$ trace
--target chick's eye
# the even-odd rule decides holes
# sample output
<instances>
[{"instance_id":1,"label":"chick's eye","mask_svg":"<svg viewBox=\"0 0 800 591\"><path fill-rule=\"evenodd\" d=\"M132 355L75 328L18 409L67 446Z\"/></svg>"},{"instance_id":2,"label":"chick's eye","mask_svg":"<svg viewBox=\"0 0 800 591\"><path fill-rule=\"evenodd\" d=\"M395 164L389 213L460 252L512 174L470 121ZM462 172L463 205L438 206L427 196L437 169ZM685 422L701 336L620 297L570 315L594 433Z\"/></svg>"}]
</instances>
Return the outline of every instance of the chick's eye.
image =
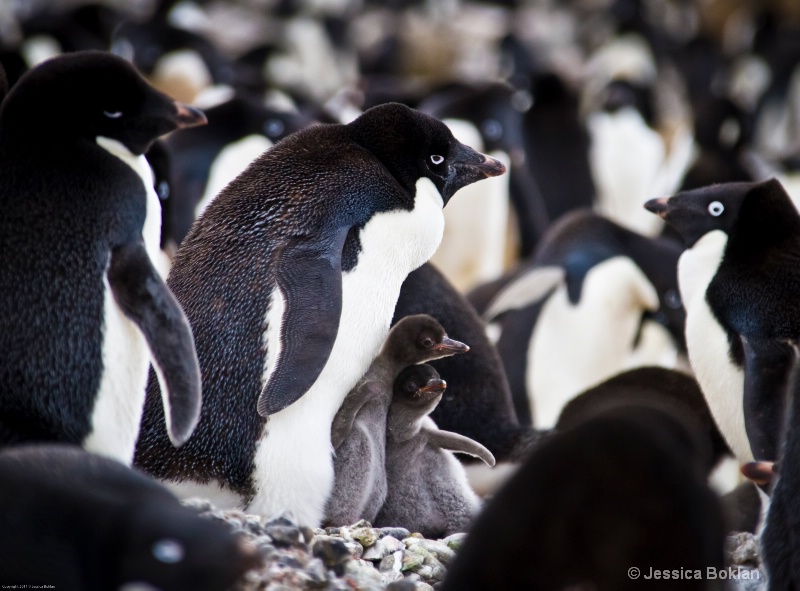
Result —
<instances>
[{"instance_id":1,"label":"chick's eye","mask_svg":"<svg viewBox=\"0 0 800 591\"><path fill-rule=\"evenodd\" d=\"M724 206L721 202L717 201L712 201L708 206L708 210L711 215L717 217L722 214L724 210Z\"/></svg>"},{"instance_id":2,"label":"chick's eye","mask_svg":"<svg viewBox=\"0 0 800 591\"><path fill-rule=\"evenodd\" d=\"M121 117L122 117L123 113L120 111L103 111L103 114L107 117L111 119L117 119Z\"/></svg>"},{"instance_id":3,"label":"chick's eye","mask_svg":"<svg viewBox=\"0 0 800 591\"><path fill-rule=\"evenodd\" d=\"M444 157L440 155L431 155L430 158L431 162L435 165L439 165L440 164L444 161Z\"/></svg>"},{"instance_id":4,"label":"chick's eye","mask_svg":"<svg viewBox=\"0 0 800 591\"><path fill-rule=\"evenodd\" d=\"M406 387L406 390L411 393L416 392L418 389L417 385L413 382L409 382Z\"/></svg>"},{"instance_id":5,"label":"chick's eye","mask_svg":"<svg viewBox=\"0 0 800 591\"><path fill-rule=\"evenodd\" d=\"M426 349L433 347L434 343L433 339L429 338L426 338L421 341L422 346Z\"/></svg>"}]
</instances>

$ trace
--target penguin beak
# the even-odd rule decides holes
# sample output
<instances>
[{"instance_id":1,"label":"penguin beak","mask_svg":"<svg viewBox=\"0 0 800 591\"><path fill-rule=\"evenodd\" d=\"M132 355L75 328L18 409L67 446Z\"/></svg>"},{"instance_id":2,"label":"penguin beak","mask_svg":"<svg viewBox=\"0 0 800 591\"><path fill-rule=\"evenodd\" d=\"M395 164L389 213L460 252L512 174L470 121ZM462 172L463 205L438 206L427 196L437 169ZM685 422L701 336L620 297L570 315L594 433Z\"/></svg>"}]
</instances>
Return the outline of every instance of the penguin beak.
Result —
<instances>
[{"instance_id":1,"label":"penguin beak","mask_svg":"<svg viewBox=\"0 0 800 591\"><path fill-rule=\"evenodd\" d=\"M754 461L742 465L740 468L741 473L755 484L764 489L772 483L778 473L778 467L777 463L766 461Z\"/></svg>"},{"instance_id":2,"label":"penguin beak","mask_svg":"<svg viewBox=\"0 0 800 591\"><path fill-rule=\"evenodd\" d=\"M465 353L470 349L468 345L445 336L440 343L434 346L434 350L442 354L442 356L446 356Z\"/></svg>"},{"instance_id":3,"label":"penguin beak","mask_svg":"<svg viewBox=\"0 0 800 591\"><path fill-rule=\"evenodd\" d=\"M666 219L667 214L669 210L669 197L661 197L663 198L652 199L647 201L644 206L647 210L657 215L663 219Z\"/></svg>"},{"instance_id":4,"label":"penguin beak","mask_svg":"<svg viewBox=\"0 0 800 591\"><path fill-rule=\"evenodd\" d=\"M176 101L174 104L176 109L176 113L174 119L176 125L176 129L180 129L207 124L207 117L202 111L194 107Z\"/></svg>"},{"instance_id":5,"label":"penguin beak","mask_svg":"<svg viewBox=\"0 0 800 591\"><path fill-rule=\"evenodd\" d=\"M468 185L483 179L501 175L506 171L504 164L500 161L478 152L466 145L460 144L451 152L452 162L451 171L442 193L445 204L456 191Z\"/></svg>"},{"instance_id":6,"label":"penguin beak","mask_svg":"<svg viewBox=\"0 0 800 591\"><path fill-rule=\"evenodd\" d=\"M444 380L432 378L428 381L426 385L420 388L416 393L417 398L430 400L442 395L445 390L447 385Z\"/></svg>"}]
</instances>

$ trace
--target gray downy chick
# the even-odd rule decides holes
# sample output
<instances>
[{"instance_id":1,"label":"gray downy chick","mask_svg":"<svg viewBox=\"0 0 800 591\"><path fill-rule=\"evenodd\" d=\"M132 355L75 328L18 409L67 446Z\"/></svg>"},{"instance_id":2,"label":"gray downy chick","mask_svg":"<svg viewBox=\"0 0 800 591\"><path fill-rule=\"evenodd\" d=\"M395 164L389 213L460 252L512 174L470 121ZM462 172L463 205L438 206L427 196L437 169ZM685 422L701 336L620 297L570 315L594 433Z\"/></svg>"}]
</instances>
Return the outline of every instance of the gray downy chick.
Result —
<instances>
[{"instance_id":1,"label":"gray downy chick","mask_svg":"<svg viewBox=\"0 0 800 591\"><path fill-rule=\"evenodd\" d=\"M468 351L470 347L448 337L439 322L429 315L420 314L406 317L393 327L379 353L364 376L345 399L332 424L332 444L335 451L334 467L335 483L332 494L327 503L326 522L329 526L349 525L361 519L374 520L386 497L385 448L387 415L392 399L392 387L399 373L406 367L432 360Z\"/></svg>"},{"instance_id":2,"label":"gray downy chick","mask_svg":"<svg viewBox=\"0 0 800 591\"><path fill-rule=\"evenodd\" d=\"M466 530L480 506L480 500L468 484L464 468L451 452L466 453L479 458L492 467L496 462L490 451L476 441L453 432L439 430L429 415L440 401L446 385L430 365L411 366L401 372L394 384L393 396L387 420L386 459L387 497L375 520L375 526L400 526L420 533L429 538L441 537Z\"/></svg>"}]
</instances>

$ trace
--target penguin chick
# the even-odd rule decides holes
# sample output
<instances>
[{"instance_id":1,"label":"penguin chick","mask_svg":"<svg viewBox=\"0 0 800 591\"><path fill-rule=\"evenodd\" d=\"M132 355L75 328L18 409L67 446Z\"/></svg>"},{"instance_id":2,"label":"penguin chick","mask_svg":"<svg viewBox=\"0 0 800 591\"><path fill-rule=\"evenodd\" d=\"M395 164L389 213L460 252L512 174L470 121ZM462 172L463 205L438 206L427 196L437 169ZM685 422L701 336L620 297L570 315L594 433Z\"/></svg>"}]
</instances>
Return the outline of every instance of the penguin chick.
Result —
<instances>
[{"instance_id":1,"label":"penguin chick","mask_svg":"<svg viewBox=\"0 0 800 591\"><path fill-rule=\"evenodd\" d=\"M333 422L331 436L335 454L334 465L335 479L333 492L327 503L326 523L332 526L350 525L361 519L374 520L386 497L387 489L385 466L386 425L388 412L392 399L392 388L399 373L405 367L469 351L469 347L448 337L439 323L429 315L406 316L392 328L379 354L365 375L345 399Z\"/></svg>"},{"instance_id":2,"label":"penguin chick","mask_svg":"<svg viewBox=\"0 0 800 591\"><path fill-rule=\"evenodd\" d=\"M716 421L735 455L742 463L754 460L775 461L785 412L786 389L792 380L796 346L800 337L800 314L794 302L800 287L800 216L780 183L774 179L756 183L730 183L710 186L647 202L644 207L665 219L683 238L688 248L680 257L678 267L680 291L687 311L686 336L689 359Z\"/></svg>"},{"instance_id":3,"label":"penguin chick","mask_svg":"<svg viewBox=\"0 0 800 591\"><path fill-rule=\"evenodd\" d=\"M257 159L212 201L179 248L168 282L191 322L203 377L203 407L196 434L178 453L168 444L161 417L158 382L151 378L135 464L172 484L184 495L212 495L218 507L240 507L271 518L289 512L297 522L313 526L321 522L334 477L330 445L330 425L344 398L364 374L385 340L403 279L432 255L443 235L443 207L458 189L487 177L504 173L503 165L456 141L444 124L403 105L392 103L374 107L349 124L316 125L287 136Z\"/></svg>"},{"instance_id":4,"label":"penguin chick","mask_svg":"<svg viewBox=\"0 0 800 591\"><path fill-rule=\"evenodd\" d=\"M453 432L439 430L436 425L428 416L440 401L446 385L430 365L419 365L406 368L395 381L387 423L386 452L386 474L388 489L386 499L375 520L376 527L399 526L422 534L428 538L442 537L465 530L480 507L480 500L470 487L464 469L451 452L467 453L479 458L491 467L496 461L489 450L473 440Z\"/></svg>"},{"instance_id":5,"label":"penguin chick","mask_svg":"<svg viewBox=\"0 0 800 591\"><path fill-rule=\"evenodd\" d=\"M4 507L0 520L0 580L9 585L42 585L70 591L105 591L111 589L143 588L167 591L225 591L246 571L258 566L261 560L256 549L231 533L227 525L201 518L195 511L183 506L162 486L141 474L116 462L65 444L21 445L0 453L0 506Z\"/></svg>"},{"instance_id":6,"label":"penguin chick","mask_svg":"<svg viewBox=\"0 0 800 591\"><path fill-rule=\"evenodd\" d=\"M200 376L191 331L181 308L155 270L154 263L159 257L160 208L144 153L160 135L206 121L202 112L174 101L149 86L127 61L107 53L88 50L54 58L29 71L11 90L0 108L0 250L4 261L0 287L0 445L28 441L64 441L130 463L139 427L148 372L151 360L164 392L163 403L170 445L181 445L195 428L200 406Z\"/></svg>"},{"instance_id":7,"label":"penguin chick","mask_svg":"<svg viewBox=\"0 0 800 591\"><path fill-rule=\"evenodd\" d=\"M489 589L584 589L637 591L643 588L642 581L628 573L648 575L650 568L701 570L722 568L725 531L717 497L706 484L696 457L692 435L682 427L681 418L644 405L609 410L541 444L484 507L454 561L449 565L442 591L467 591ZM702 578L681 580L680 589L723 589L723 581ZM647 588L676 589L675 580L646 580Z\"/></svg>"}]
</instances>

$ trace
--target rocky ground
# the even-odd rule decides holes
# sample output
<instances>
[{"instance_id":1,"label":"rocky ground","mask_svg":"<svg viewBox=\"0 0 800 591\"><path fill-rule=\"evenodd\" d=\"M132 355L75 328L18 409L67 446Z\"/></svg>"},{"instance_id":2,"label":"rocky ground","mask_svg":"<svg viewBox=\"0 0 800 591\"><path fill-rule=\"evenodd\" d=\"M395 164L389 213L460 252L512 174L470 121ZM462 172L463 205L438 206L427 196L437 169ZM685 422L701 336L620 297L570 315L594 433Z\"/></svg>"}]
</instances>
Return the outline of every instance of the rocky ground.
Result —
<instances>
[{"instance_id":1,"label":"rocky ground","mask_svg":"<svg viewBox=\"0 0 800 591\"><path fill-rule=\"evenodd\" d=\"M225 521L236 531L241 532L261 549L265 556L264 566L258 571L249 572L233 591L287 591L291 590L360 591L428 591L437 589L466 534L455 534L442 540L431 540L402 528L373 528L366 520L341 528L315 529L299 526L284 518L265 523L260 517L233 510L219 511L206 501L196 499L185 502L207 518ZM766 589L766 580L758 567L760 563L757 542L752 534L737 533L728 536L726 543L726 558L729 566L719 577L728 579L728 588L735 591L762 591Z\"/></svg>"}]
</instances>

